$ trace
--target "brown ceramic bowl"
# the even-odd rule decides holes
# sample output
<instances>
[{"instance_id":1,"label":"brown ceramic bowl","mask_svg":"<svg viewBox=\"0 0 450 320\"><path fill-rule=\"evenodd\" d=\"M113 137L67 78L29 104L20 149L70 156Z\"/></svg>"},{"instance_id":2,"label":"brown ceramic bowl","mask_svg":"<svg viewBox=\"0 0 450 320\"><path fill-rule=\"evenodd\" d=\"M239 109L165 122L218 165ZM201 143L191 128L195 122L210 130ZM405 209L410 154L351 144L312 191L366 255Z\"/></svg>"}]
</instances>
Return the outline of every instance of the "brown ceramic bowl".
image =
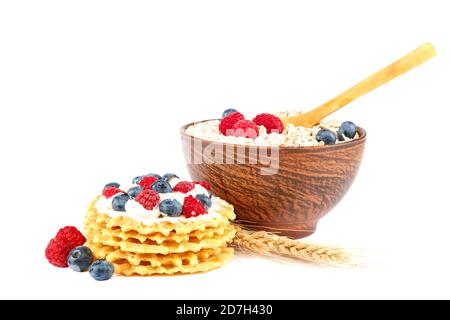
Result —
<instances>
[{"instance_id":1,"label":"brown ceramic bowl","mask_svg":"<svg viewBox=\"0 0 450 320\"><path fill-rule=\"evenodd\" d=\"M193 180L205 180L211 184L213 193L229 202L234 206L237 216L237 220L252 229L269 231L294 238L302 238L314 233L318 221L338 204L350 187L356 176L362 159L367 134L364 129L358 128L359 138L344 143L333 145L305 147L290 147L268 148L268 154L273 151L276 156L278 148L279 161L278 172L272 175L261 175L261 169L266 170L271 166L261 162L257 152L262 152L261 147L253 147L229 144L214 143L215 152L211 151L211 141L194 138L184 133L190 123L181 128L183 151L189 172ZM239 159L237 149L246 151ZM227 159L227 150L230 152Z\"/></svg>"}]
</instances>

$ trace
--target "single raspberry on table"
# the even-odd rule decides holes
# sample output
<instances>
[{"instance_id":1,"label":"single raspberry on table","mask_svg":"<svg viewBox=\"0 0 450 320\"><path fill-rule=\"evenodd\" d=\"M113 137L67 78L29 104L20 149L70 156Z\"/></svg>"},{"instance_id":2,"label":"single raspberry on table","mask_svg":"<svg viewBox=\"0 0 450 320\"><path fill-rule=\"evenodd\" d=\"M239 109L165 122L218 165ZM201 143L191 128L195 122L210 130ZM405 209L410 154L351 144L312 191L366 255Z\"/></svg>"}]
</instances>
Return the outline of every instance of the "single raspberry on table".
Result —
<instances>
[{"instance_id":1,"label":"single raspberry on table","mask_svg":"<svg viewBox=\"0 0 450 320\"><path fill-rule=\"evenodd\" d=\"M191 191L195 188L195 184L192 182L185 181L181 181L176 184L172 191L175 192L187 193Z\"/></svg>"},{"instance_id":2,"label":"single raspberry on table","mask_svg":"<svg viewBox=\"0 0 450 320\"><path fill-rule=\"evenodd\" d=\"M143 180L140 180L139 185L144 189L150 189L153 184L159 179L153 176L146 176L141 179Z\"/></svg>"},{"instance_id":3,"label":"single raspberry on table","mask_svg":"<svg viewBox=\"0 0 450 320\"><path fill-rule=\"evenodd\" d=\"M109 198L118 193L119 193L123 192L118 188L114 187L106 187L101 194L107 198Z\"/></svg>"},{"instance_id":4,"label":"single raspberry on table","mask_svg":"<svg viewBox=\"0 0 450 320\"><path fill-rule=\"evenodd\" d=\"M79 230L72 226L68 226L59 230L57 234L54 239L51 239L45 251L45 255L48 261L55 266L64 268L68 266L67 263L67 258L70 251L76 247L83 245L86 241L86 239Z\"/></svg>"},{"instance_id":5,"label":"single raspberry on table","mask_svg":"<svg viewBox=\"0 0 450 320\"><path fill-rule=\"evenodd\" d=\"M259 126L264 126L266 129L268 133L282 133L284 129L284 127L283 123L280 118L271 114L266 113L262 113L262 114L257 115L253 120L254 123Z\"/></svg>"},{"instance_id":6,"label":"single raspberry on table","mask_svg":"<svg viewBox=\"0 0 450 320\"><path fill-rule=\"evenodd\" d=\"M230 114L222 119L219 125L219 131L224 135L231 135L233 126L235 123L241 120L244 120L244 116L240 113L239 112L235 112Z\"/></svg>"},{"instance_id":7,"label":"single raspberry on table","mask_svg":"<svg viewBox=\"0 0 450 320\"><path fill-rule=\"evenodd\" d=\"M140 194L136 196L135 201L139 202L145 209L150 210L151 210L159 204L160 199L159 194L155 191L148 189L144 189Z\"/></svg>"},{"instance_id":8,"label":"single raspberry on table","mask_svg":"<svg viewBox=\"0 0 450 320\"><path fill-rule=\"evenodd\" d=\"M211 190L211 186L208 182L204 181L197 181L193 183L200 185L207 190Z\"/></svg>"},{"instance_id":9,"label":"single raspberry on table","mask_svg":"<svg viewBox=\"0 0 450 320\"><path fill-rule=\"evenodd\" d=\"M256 124L249 120L241 120L239 121L233 125L234 134L233 135L237 137L244 137L253 139L257 137L259 134L259 130Z\"/></svg>"},{"instance_id":10,"label":"single raspberry on table","mask_svg":"<svg viewBox=\"0 0 450 320\"><path fill-rule=\"evenodd\" d=\"M191 195L184 199L184 201L182 209L182 213L184 214L186 218L194 217L202 214L206 214L207 212L201 202L195 198Z\"/></svg>"}]
</instances>

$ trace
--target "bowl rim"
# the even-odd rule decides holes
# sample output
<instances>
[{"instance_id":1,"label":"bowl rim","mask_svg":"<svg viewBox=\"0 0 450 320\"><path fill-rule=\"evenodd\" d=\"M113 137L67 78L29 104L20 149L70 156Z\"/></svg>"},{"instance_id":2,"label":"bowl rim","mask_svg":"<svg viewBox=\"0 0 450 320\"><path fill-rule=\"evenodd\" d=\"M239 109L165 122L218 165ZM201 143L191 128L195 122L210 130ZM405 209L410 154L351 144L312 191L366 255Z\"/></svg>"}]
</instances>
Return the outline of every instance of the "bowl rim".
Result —
<instances>
[{"instance_id":1,"label":"bowl rim","mask_svg":"<svg viewBox=\"0 0 450 320\"><path fill-rule=\"evenodd\" d=\"M221 120L219 119L209 119L205 120L191 122L180 127L180 132L182 136L188 137L201 140L202 142L215 143L220 143L224 145L231 146L236 146L255 147L257 148L262 147L270 149L275 147L284 150L305 150L310 151L329 150L338 149L355 145L360 144L365 142L367 136L367 132L364 128L357 126L357 132L359 137L346 142L331 145L311 146L262 146L241 144L225 142L216 141L204 139L189 135L186 133L186 129L190 126L204 122L215 120Z\"/></svg>"}]
</instances>

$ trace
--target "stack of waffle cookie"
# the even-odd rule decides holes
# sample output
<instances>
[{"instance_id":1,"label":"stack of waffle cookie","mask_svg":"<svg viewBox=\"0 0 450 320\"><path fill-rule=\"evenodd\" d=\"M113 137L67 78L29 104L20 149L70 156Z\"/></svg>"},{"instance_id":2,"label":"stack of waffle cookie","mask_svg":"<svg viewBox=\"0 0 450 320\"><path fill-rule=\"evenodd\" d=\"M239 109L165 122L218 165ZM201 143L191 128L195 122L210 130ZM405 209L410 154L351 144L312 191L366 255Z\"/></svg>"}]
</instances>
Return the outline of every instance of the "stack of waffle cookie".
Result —
<instances>
[{"instance_id":1,"label":"stack of waffle cookie","mask_svg":"<svg viewBox=\"0 0 450 320\"><path fill-rule=\"evenodd\" d=\"M87 238L86 246L90 248L97 259L105 259L113 264L116 273L127 276L136 275L146 276L158 274L171 274L204 272L219 267L233 256L233 249L226 246L232 240L236 232L230 223L235 217L232 205L214 196L216 205L216 215L208 219L181 219L177 221L163 221L150 224L145 224L125 215L112 217L106 213L98 212L95 205L99 198L95 199L89 206L84 225Z\"/></svg>"}]
</instances>

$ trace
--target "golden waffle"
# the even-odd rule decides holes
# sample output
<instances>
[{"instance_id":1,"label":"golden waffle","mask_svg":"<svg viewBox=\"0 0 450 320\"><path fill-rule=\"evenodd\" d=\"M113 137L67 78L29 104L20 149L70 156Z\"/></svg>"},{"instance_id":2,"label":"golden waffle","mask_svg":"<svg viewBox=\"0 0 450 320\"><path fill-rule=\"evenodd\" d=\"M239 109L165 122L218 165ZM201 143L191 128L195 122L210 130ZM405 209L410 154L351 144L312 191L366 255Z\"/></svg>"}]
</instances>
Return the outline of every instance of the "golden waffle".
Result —
<instances>
[{"instance_id":1,"label":"golden waffle","mask_svg":"<svg viewBox=\"0 0 450 320\"><path fill-rule=\"evenodd\" d=\"M135 231L141 234L146 235L158 233L168 236L172 231L178 234L187 234L197 230L204 231L208 228L218 228L224 225L229 225L229 220L233 220L235 217L233 206L224 201L217 198L220 206L217 211L219 214L216 218L208 220L198 220L178 222L175 223L166 221L147 225L125 216L110 217L110 215L98 213L95 208L95 204L98 199L97 196L89 206L88 213L85 219L85 226L87 231L89 231L91 225L95 223L100 224L105 224L108 229L120 228L123 232Z\"/></svg>"},{"instance_id":2,"label":"golden waffle","mask_svg":"<svg viewBox=\"0 0 450 320\"><path fill-rule=\"evenodd\" d=\"M227 261L232 258L233 252L232 248L221 247L212 249L204 249L198 252L187 252L175 254L140 254L125 252L115 249L111 247L88 242L86 245L91 248L97 259L106 259L114 265L115 272L127 276L136 275L147 276L155 274L195 273L198 272L204 272L219 267Z\"/></svg>"},{"instance_id":3,"label":"golden waffle","mask_svg":"<svg viewBox=\"0 0 450 320\"><path fill-rule=\"evenodd\" d=\"M178 243L172 240L166 240L159 243L150 239L148 239L142 242L134 238L130 238L126 240L123 240L119 237L113 236L109 230L105 229L89 238L93 244L101 244L114 247L126 252L146 254L148 253L159 254L180 253L188 251L196 252L206 248L215 248L223 246L228 242L231 242L235 234L235 231L233 227L229 226L223 230L223 234L217 234L210 238L204 238L200 240L194 237L188 242L184 242Z\"/></svg>"},{"instance_id":4,"label":"golden waffle","mask_svg":"<svg viewBox=\"0 0 450 320\"><path fill-rule=\"evenodd\" d=\"M85 225L86 234L89 238L93 238L96 234L100 233L104 236L112 236L125 241L131 239L131 241L139 241L141 244L148 240L161 244L165 241L172 241L177 243L186 242L193 242L207 238L213 238L224 234L230 227L230 225L225 225L215 228L208 228L203 231L199 230L195 230L188 234L179 234L175 232L171 232L166 236L161 233L156 233L145 235L141 234L136 231L129 231L127 232L123 231L118 227L111 229L107 228L105 224L98 224L95 220Z\"/></svg>"}]
</instances>

